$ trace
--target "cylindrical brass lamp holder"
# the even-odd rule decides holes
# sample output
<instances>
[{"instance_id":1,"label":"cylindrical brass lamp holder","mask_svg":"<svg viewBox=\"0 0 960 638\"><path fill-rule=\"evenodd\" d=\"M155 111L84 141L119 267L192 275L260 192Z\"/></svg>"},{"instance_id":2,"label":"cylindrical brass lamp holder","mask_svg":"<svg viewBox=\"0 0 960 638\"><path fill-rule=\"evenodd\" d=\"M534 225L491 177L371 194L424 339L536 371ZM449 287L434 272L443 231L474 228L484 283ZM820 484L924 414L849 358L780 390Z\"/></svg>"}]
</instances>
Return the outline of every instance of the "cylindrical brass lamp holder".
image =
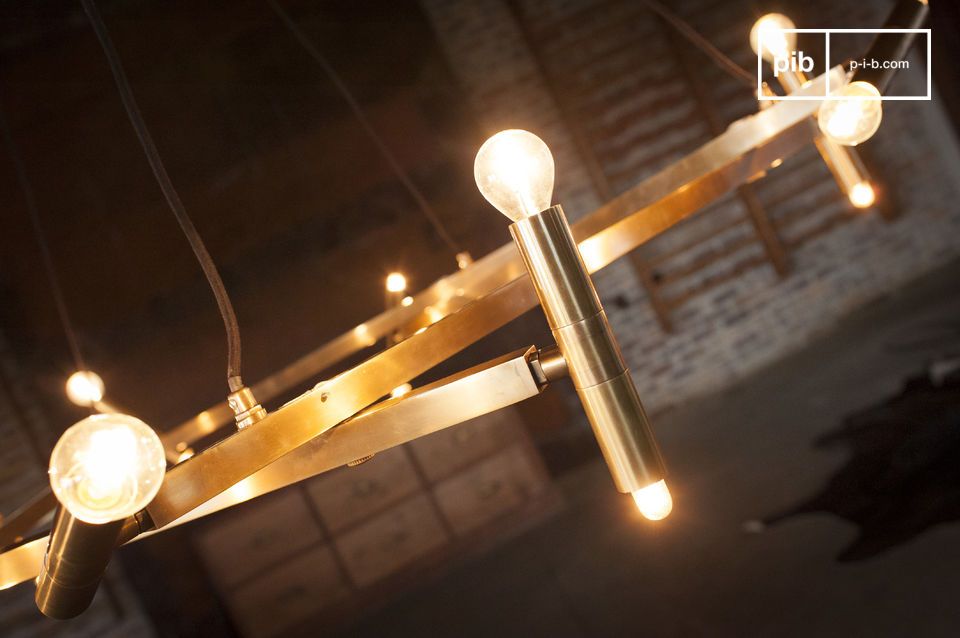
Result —
<instances>
[{"instance_id":1,"label":"cylindrical brass lamp holder","mask_svg":"<svg viewBox=\"0 0 960 638\"><path fill-rule=\"evenodd\" d=\"M48 546L36 584L35 600L39 610L46 616L56 619L69 619L77 616L88 608L92 601L117 543L124 521L119 521L103 524L88 524L76 518L61 506L55 516Z\"/></svg>"},{"instance_id":2,"label":"cylindrical brass lamp holder","mask_svg":"<svg viewBox=\"0 0 960 638\"><path fill-rule=\"evenodd\" d=\"M569 369L569 373L617 487L622 492L632 492L665 478L665 469L651 429L634 384L569 226L560 206L554 206L538 214L523 219L511 225L510 230L529 272L554 337Z\"/></svg>"}]
</instances>

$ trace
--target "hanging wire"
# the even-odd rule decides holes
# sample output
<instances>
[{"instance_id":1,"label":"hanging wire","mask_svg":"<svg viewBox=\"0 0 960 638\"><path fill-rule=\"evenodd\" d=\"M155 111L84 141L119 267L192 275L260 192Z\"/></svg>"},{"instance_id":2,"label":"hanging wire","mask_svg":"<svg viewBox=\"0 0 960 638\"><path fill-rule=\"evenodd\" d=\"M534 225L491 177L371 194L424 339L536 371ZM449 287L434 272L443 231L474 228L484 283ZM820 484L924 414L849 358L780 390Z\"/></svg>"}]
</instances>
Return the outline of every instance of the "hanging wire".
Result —
<instances>
[{"instance_id":1,"label":"hanging wire","mask_svg":"<svg viewBox=\"0 0 960 638\"><path fill-rule=\"evenodd\" d=\"M228 351L227 364L227 381L231 391L236 391L244 387L241 377L241 343L238 323L232 304L216 266L191 220L167 172L141 114L116 50L97 7L92 0L80 0L97 36L108 62L125 109L163 194L192 248L214 294L226 331Z\"/></svg>"},{"instance_id":2,"label":"hanging wire","mask_svg":"<svg viewBox=\"0 0 960 638\"><path fill-rule=\"evenodd\" d=\"M454 254L459 254L461 250L442 224L436 212L407 174L389 148L373 127L360 106L340 76L325 57L293 20L291 16L273 0L265 0L312 59L320 66L337 89L370 139L414 200L421 211L439 236Z\"/></svg>"},{"instance_id":3,"label":"hanging wire","mask_svg":"<svg viewBox=\"0 0 960 638\"><path fill-rule=\"evenodd\" d=\"M757 81L756 76L745 70L706 39L682 19L659 2L655 0L643 0L646 6L665 20L685 38L707 55L723 70L756 91Z\"/></svg>"},{"instance_id":4,"label":"hanging wire","mask_svg":"<svg viewBox=\"0 0 960 638\"><path fill-rule=\"evenodd\" d=\"M0 128L5 146L15 170L16 176L24 198L35 238L41 252L44 269L55 303L62 328L64 333L77 371L83 371L87 369L78 344L78 340L70 317L52 255L40 218L34 191L27 175L24 163L10 131L5 114L0 107Z\"/></svg>"}]
</instances>

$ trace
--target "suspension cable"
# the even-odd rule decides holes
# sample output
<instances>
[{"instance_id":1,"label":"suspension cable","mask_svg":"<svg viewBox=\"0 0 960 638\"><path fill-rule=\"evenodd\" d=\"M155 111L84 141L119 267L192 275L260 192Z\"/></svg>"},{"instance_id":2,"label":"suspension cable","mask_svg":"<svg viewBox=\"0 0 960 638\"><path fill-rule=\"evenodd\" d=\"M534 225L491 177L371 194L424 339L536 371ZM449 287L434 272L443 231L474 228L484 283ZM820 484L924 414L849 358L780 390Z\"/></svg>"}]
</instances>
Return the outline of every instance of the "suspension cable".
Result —
<instances>
[{"instance_id":1,"label":"suspension cable","mask_svg":"<svg viewBox=\"0 0 960 638\"><path fill-rule=\"evenodd\" d=\"M93 0L80 0L100 43L108 62L126 112L135 131L162 192L190 245L214 294L226 331L228 355L227 360L227 380L231 393L244 387L241 377L241 343L238 323L232 304L216 266L212 259L187 212L168 174L142 116L115 48L100 14Z\"/></svg>"}]
</instances>

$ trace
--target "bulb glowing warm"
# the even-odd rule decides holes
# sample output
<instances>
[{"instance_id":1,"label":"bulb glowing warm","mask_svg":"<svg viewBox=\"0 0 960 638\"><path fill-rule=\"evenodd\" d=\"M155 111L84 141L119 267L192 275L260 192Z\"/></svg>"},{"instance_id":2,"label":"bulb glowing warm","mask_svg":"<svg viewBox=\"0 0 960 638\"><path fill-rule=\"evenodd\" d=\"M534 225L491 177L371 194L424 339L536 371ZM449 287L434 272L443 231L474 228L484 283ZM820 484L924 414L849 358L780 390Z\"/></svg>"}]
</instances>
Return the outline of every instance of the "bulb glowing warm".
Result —
<instances>
[{"instance_id":1,"label":"bulb glowing warm","mask_svg":"<svg viewBox=\"0 0 960 638\"><path fill-rule=\"evenodd\" d=\"M879 128L882 118L882 105L881 96L877 88L868 82L853 81L834 93L835 99L825 100L819 110L818 122L821 132L835 142L843 145L854 146L870 138Z\"/></svg>"},{"instance_id":2,"label":"bulb glowing warm","mask_svg":"<svg viewBox=\"0 0 960 638\"><path fill-rule=\"evenodd\" d=\"M52 489L60 503L75 517L88 523L101 524L126 518L143 509L153 498L161 486L166 466L164 450L159 438L153 430L139 419L123 414L103 414L89 417L68 428L60 438L51 454L49 476Z\"/></svg>"},{"instance_id":3,"label":"bulb glowing warm","mask_svg":"<svg viewBox=\"0 0 960 638\"><path fill-rule=\"evenodd\" d=\"M664 480L659 481L641 489L634 491L632 495L637 506L642 515L646 518L653 521L665 519L671 512L673 507L672 497Z\"/></svg>"},{"instance_id":4,"label":"bulb glowing warm","mask_svg":"<svg viewBox=\"0 0 960 638\"><path fill-rule=\"evenodd\" d=\"M766 61L771 62L777 58L789 57L794 51L796 47L796 33L783 31L795 29L795 25L787 16L777 13L770 13L760 18L753 26L750 33L750 43L754 53L759 53ZM762 33L763 53L759 51Z\"/></svg>"},{"instance_id":5,"label":"bulb glowing warm","mask_svg":"<svg viewBox=\"0 0 960 638\"><path fill-rule=\"evenodd\" d=\"M105 391L105 387L101 377L94 372L90 371L77 371L70 376L67 381L65 387L66 393L71 402L80 406L87 407L102 400Z\"/></svg>"},{"instance_id":6,"label":"bulb glowing warm","mask_svg":"<svg viewBox=\"0 0 960 638\"><path fill-rule=\"evenodd\" d=\"M488 139L480 148L475 160L475 180L482 195L496 208L514 221L537 214L550 207L554 181L554 160L548 147L539 137L527 131L512 129L500 132Z\"/></svg>"},{"instance_id":7,"label":"bulb glowing warm","mask_svg":"<svg viewBox=\"0 0 960 638\"><path fill-rule=\"evenodd\" d=\"M395 273L390 273L386 279L386 291L396 293L406 291L407 284L405 276L401 273L393 272Z\"/></svg>"},{"instance_id":8,"label":"bulb glowing warm","mask_svg":"<svg viewBox=\"0 0 960 638\"><path fill-rule=\"evenodd\" d=\"M856 184L852 187L848 195L852 205L857 208L867 208L873 205L875 201L875 190L869 182L864 181Z\"/></svg>"}]
</instances>

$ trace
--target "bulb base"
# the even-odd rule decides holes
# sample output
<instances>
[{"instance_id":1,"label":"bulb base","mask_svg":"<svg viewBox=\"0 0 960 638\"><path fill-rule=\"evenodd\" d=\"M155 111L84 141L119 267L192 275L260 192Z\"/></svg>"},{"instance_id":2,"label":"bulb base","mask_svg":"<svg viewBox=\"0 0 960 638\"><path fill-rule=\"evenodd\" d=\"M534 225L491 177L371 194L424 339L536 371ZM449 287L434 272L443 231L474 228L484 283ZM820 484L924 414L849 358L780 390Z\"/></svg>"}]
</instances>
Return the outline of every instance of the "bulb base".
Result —
<instances>
[{"instance_id":1,"label":"bulb base","mask_svg":"<svg viewBox=\"0 0 960 638\"><path fill-rule=\"evenodd\" d=\"M538 214L517 221L509 227L531 277L550 327L618 490L629 493L661 480L666 474L661 456L635 386L561 207L554 206Z\"/></svg>"},{"instance_id":2,"label":"bulb base","mask_svg":"<svg viewBox=\"0 0 960 638\"><path fill-rule=\"evenodd\" d=\"M48 546L36 583L35 601L39 610L48 617L63 620L76 617L88 608L95 595L118 540L124 524L123 520L102 524L92 524L81 521L70 514L65 508L60 507L55 516Z\"/></svg>"}]
</instances>

